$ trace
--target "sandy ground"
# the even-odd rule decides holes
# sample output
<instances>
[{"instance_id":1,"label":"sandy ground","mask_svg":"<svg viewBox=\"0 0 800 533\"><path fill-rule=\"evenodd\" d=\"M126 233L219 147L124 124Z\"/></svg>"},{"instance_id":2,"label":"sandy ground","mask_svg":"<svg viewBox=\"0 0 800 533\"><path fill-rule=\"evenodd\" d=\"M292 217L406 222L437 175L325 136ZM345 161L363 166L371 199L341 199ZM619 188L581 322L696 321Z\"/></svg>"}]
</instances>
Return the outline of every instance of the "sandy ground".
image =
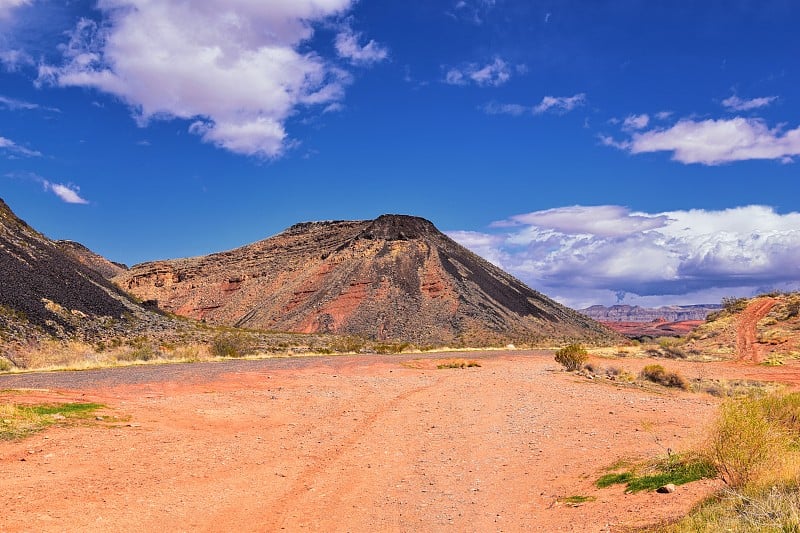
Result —
<instances>
[{"instance_id":1,"label":"sandy ground","mask_svg":"<svg viewBox=\"0 0 800 533\"><path fill-rule=\"evenodd\" d=\"M394 357L376 356L309 358L288 366L264 361L226 374L219 365L209 379L197 375L147 383L92 386L83 373L82 390L58 390L5 394L3 400L101 401L108 407L99 414L120 417L121 422L97 421L78 427L54 428L19 442L0 442L0 531L280 531L613 531L681 515L716 486L712 481L681 486L675 494L625 494L622 485L599 490L593 484L607 466L623 458L644 458L689 448L700 441L717 404L709 395L675 392L655 393L590 381L561 371L550 355L514 353L470 354L482 367L437 370L433 361L410 362L415 356ZM595 501L573 508L558 499L576 495L597 497Z\"/></svg>"}]
</instances>

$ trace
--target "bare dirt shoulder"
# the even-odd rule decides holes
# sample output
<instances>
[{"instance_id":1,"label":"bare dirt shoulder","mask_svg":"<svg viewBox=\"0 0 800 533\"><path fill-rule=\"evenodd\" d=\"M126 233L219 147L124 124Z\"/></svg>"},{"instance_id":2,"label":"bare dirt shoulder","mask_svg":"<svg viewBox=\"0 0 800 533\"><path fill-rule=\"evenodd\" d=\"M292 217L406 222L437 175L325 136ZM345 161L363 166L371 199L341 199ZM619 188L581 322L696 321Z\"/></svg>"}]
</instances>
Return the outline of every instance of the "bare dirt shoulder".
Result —
<instances>
[{"instance_id":1,"label":"bare dirt shoulder","mask_svg":"<svg viewBox=\"0 0 800 533\"><path fill-rule=\"evenodd\" d=\"M531 353L461 355L482 366L439 370L430 365L403 364L417 356L341 357L165 367L160 370L117 369L98 374L79 373L45 375L51 385L28 378L27 385L51 389L33 393L36 401L98 401L126 422L53 429L23 441L0 444L0 531L255 530L370 531L609 531L678 516L715 488L712 482L690 484L669 495L646 493L626 495L622 486L596 490L593 483L607 466L623 458L649 457L698 444L717 404L710 396L667 392L659 394L593 382L559 371L550 354ZM561 497L594 496L596 500L574 508L560 502ZM0 389L23 385L20 376L0 379ZM3 400L22 401L26 394L4 393ZM60 379L73 379L72 386L56 386ZM136 372L168 372L144 376Z\"/></svg>"}]
</instances>

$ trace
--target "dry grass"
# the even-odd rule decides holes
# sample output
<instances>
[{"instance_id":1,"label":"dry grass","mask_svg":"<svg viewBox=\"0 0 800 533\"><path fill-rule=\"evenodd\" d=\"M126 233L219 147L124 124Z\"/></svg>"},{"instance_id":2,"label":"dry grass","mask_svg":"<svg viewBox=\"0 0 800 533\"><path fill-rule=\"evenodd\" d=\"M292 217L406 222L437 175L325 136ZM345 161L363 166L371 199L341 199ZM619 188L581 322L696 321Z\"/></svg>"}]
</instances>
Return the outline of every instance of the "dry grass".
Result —
<instances>
[{"instance_id":1,"label":"dry grass","mask_svg":"<svg viewBox=\"0 0 800 533\"><path fill-rule=\"evenodd\" d=\"M98 346L79 342L44 341L22 348L17 348L10 359L0 358L0 368L0 372L15 372L37 370L41 371L62 370L81 370L148 363L194 362L214 359L207 344L191 343L183 345L160 345L147 340L134 339L126 342L116 343L112 347L104 344L99 351Z\"/></svg>"},{"instance_id":2,"label":"dry grass","mask_svg":"<svg viewBox=\"0 0 800 533\"><path fill-rule=\"evenodd\" d=\"M658 526L652 531L680 532L715 531L746 532L755 531L800 532L800 393L787 394L775 394L758 398L741 398L727 400L722 406L708 445L707 454L713 461L727 487L699 506L688 516L676 523Z\"/></svg>"}]
</instances>

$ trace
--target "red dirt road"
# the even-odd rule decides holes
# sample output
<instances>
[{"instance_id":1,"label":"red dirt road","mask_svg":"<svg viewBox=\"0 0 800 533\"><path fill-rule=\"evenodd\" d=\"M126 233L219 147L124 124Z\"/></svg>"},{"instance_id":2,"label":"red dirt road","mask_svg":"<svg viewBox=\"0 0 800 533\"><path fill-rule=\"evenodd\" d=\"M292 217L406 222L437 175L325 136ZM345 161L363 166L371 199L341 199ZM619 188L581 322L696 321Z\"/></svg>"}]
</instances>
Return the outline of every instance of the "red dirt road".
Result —
<instances>
[{"instance_id":1,"label":"red dirt road","mask_svg":"<svg viewBox=\"0 0 800 533\"><path fill-rule=\"evenodd\" d=\"M772 298L760 298L749 304L745 310L741 313L737 327L736 351L738 361L751 361L754 363L761 363L761 358L757 344L757 325L758 321L765 317L777 302Z\"/></svg>"},{"instance_id":2,"label":"red dirt road","mask_svg":"<svg viewBox=\"0 0 800 533\"><path fill-rule=\"evenodd\" d=\"M294 366L265 363L232 373L169 381L34 393L37 399L99 401L108 406L101 414L129 418L119 423L102 421L83 426L52 429L22 441L0 444L0 530L5 531L518 531L613 531L681 515L716 486L710 481L681 486L675 494L643 493L625 496L622 485L598 490L593 484L604 468L621 459L662 455L668 449L685 451L700 440L717 404L710 396L684 393L654 393L591 381L559 371L550 354L467 354L483 366L476 368L436 370L434 363L402 364L412 358L372 356L305 359ZM575 508L559 502L559 498L581 495L597 499ZM2 401L24 401L25 394L0 393Z\"/></svg>"}]
</instances>

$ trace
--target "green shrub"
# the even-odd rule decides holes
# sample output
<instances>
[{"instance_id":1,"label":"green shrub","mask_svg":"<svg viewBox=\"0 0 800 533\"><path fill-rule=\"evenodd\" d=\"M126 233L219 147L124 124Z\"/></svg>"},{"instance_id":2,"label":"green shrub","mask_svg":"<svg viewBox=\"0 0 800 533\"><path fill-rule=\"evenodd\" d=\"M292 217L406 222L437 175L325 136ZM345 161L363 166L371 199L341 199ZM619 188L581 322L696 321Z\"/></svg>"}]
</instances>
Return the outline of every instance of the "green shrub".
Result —
<instances>
[{"instance_id":1,"label":"green shrub","mask_svg":"<svg viewBox=\"0 0 800 533\"><path fill-rule=\"evenodd\" d=\"M669 337L659 337L657 342L661 350L661 355L667 358L679 359L683 359L687 357L686 352L681 347L683 340L679 338Z\"/></svg>"},{"instance_id":2,"label":"green shrub","mask_svg":"<svg viewBox=\"0 0 800 533\"><path fill-rule=\"evenodd\" d=\"M749 302L747 298L723 297L721 303L723 308L726 312L730 314L734 314L743 311L747 306Z\"/></svg>"},{"instance_id":3,"label":"green shrub","mask_svg":"<svg viewBox=\"0 0 800 533\"><path fill-rule=\"evenodd\" d=\"M576 371L582 368L588 359L588 354L585 348L579 344L571 344L555 352L555 360L564 367L567 371Z\"/></svg>"},{"instance_id":4,"label":"green shrub","mask_svg":"<svg viewBox=\"0 0 800 533\"><path fill-rule=\"evenodd\" d=\"M219 334L213 338L210 349L211 355L219 357L230 357L234 358L243 357L255 351L255 343L251 337L242 332L227 332Z\"/></svg>"},{"instance_id":5,"label":"green shrub","mask_svg":"<svg viewBox=\"0 0 800 533\"><path fill-rule=\"evenodd\" d=\"M667 371L663 366L656 364L652 364L644 367L639 375L643 379L668 387L678 388L684 390L689 390L689 383L683 376L676 372Z\"/></svg>"},{"instance_id":6,"label":"green shrub","mask_svg":"<svg viewBox=\"0 0 800 533\"><path fill-rule=\"evenodd\" d=\"M13 367L12 363L8 360L4 358L0 358L0 372L5 372L10 371Z\"/></svg>"}]
</instances>

